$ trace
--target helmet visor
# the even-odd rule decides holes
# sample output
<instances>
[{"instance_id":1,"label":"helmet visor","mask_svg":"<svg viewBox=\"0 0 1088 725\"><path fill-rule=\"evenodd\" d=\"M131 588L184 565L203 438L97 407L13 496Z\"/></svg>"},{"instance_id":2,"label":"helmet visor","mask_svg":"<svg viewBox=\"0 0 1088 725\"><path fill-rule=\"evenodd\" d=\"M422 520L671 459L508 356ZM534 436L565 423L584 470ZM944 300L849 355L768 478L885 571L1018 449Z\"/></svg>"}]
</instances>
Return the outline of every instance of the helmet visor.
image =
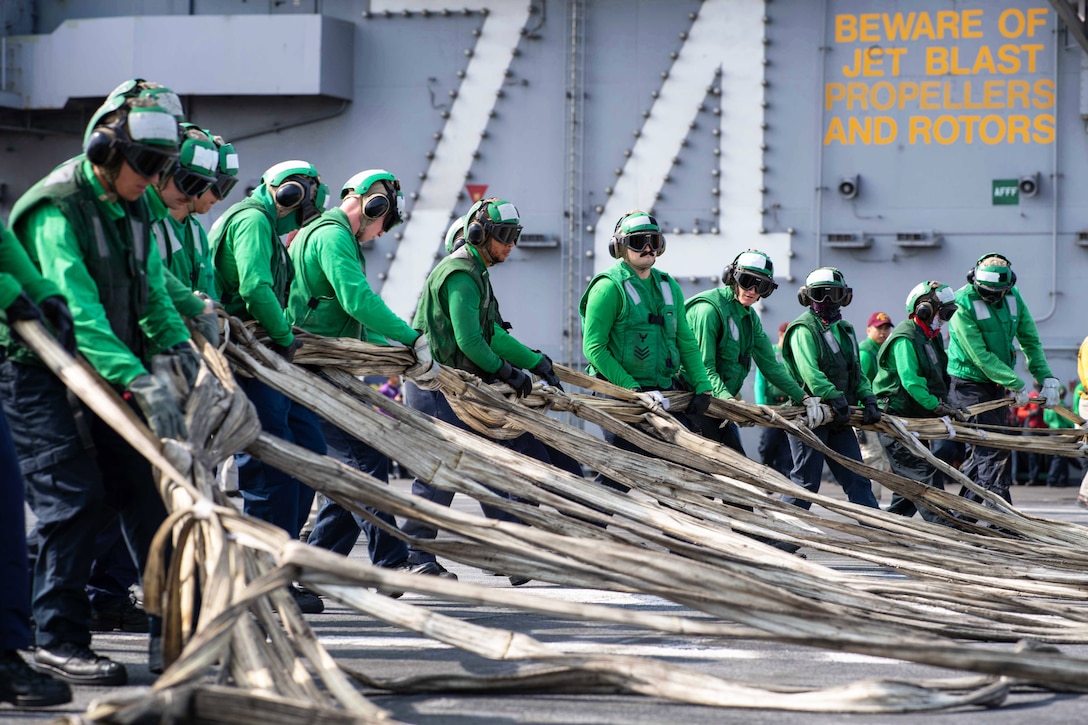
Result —
<instances>
[{"instance_id":1,"label":"helmet visor","mask_svg":"<svg viewBox=\"0 0 1088 725\"><path fill-rule=\"evenodd\" d=\"M220 200L224 199L230 192L238 182L238 177L234 175L219 173L211 187L213 194Z\"/></svg>"},{"instance_id":2,"label":"helmet visor","mask_svg":"<svg viewBox=\"0 0 1088 725\"><path fill-rule=\"evenodd\" d=\"M841 304L847 294L847 290L845 287L833 286L818 286L809 289L808 294L812 301L819 303L828 302Z\"/></svg>"},{"instance_id":3,"label":"helmet visor","mask_svg":"<svg viewBox=\"0 0 1088 725\"><path fill-rule=\"evenodd\" d=\"M735 281L740 289L745 290L754 290L761 296L766 296L772 292L775 287L774 281L764 276L745 271L739 271L734 276Z\"/></svg>"},{"instance_id":4,"label":"helmet visor","mask_svg":"<svg viewBox=\"0 0 1088 725\"><path fill-rule=\"evenodd\" d=\"M522 230L522 226L515 224L497 224L489 222L485 222L484 227L487 232L498 241L504 245L509 246L516 245Z\"/></svg>"},{"instance_id":5,"label":"helmet visor","mask_svg":"<svg viewBox=\"0 0 1088 725\"><path fill-rule=\"evenodd\" d=\"M148 180L167 172L177 161L179 153L175 150L170 150L137 144L128 143L123 145L122 154L125 160L136 173Z\"/></svg>"},{"instance_id":6,"label":"helmet visor","mask_svg":"<svg viewBox=\"0 0 1088 725\"><path fill-rule=\"evenodd\" d=\"M213 178L193 171L182 166L176 164L173 174L173 179L176 186L181 193L188 197L193 198L200 196L211 187L214 182Z\"/></svg>"},{"instance_id":7,"label":"helmet visor","mask_svg":"<svg viewBox=\"0 0 1088 725\"><path fill-rule=\"evenodd\" d=\"M661 251L663 244L663 236L658 232L640 232L627 235L625 242L626 246L633 251L642 252L648 249L655 253Z\"/></svg>"}]
</instances>

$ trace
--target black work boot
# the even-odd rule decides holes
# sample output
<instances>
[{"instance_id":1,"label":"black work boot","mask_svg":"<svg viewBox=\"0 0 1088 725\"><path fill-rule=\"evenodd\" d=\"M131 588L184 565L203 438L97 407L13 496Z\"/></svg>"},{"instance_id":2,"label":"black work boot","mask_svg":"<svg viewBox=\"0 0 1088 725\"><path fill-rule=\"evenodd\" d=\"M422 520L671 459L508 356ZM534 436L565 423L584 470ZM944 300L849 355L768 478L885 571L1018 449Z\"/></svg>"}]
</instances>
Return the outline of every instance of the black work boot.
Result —
<instances>
[{"instance_id":1,"label":"black work boot","mask_svg":"<svg viewBox=\"0 0 1088 725\"><path fill-rule=\"evenodd\" d=\"M124 685L127 681L127 671L123 665L93 652L88 646L71 643L62 643L54 647L46 648L39 647L34 654L33 667L39 671L52 675L72 684L91 685Z\"/></svg>"},{"instance_id":2,"label":"black work boot","mask_svg":"<svg viewBox=\"0 0 1088 725\"><path fill-rule=\"evenodd\" d=\"M0 652L0 702L9 702L18 707L46 707L70 702L72 698L68 685L45 674L37 672L30 667L15 650Z\"/></svg>"},{"instance_id":3,"label":"black work boot","mask_svg":"<svg viewBox=\"0 0 1088 725\"><path fill-rule=\"evenodd\" d=\"M149 629L148 615L129 598L125 598L115 604L100 608L92 606L92 613L90 627L91 632L108 632L115 631L135 633L147 633Z\"/></svg>"}]
</instances>

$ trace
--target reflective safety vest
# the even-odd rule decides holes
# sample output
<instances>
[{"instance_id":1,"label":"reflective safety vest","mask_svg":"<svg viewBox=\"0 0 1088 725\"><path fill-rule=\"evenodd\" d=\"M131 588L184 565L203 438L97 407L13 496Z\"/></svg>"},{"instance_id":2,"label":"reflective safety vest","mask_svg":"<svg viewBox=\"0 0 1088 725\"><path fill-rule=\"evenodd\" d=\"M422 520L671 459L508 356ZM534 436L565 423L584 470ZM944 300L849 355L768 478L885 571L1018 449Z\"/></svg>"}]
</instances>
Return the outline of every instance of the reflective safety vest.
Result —
<instances>
[{"instance_id":1,"label":"reflective safety vest","mask_svg":"<svg viewBox=\"0 0 1088 725\"><path fill-rule=\"evenodd\" d=\"M787 329L783 344L783 358L791 374L811 395L814 391L807 388L804 376L799 373L799 368L804 365L817 365L831 384L845 395L849 404L854 405L858 404L857 387L861 373L857 345L853 326L845 320L840 320L827 327L809 310L792 322ZM794 358L790 341L791 336L800 327L808 328L816 342L818 349L818 359L814 361L799 361ZM836 326L841 330L841 336L850 349L843 350L835 330Z\"/></svg>"},{"instance_id":2,"label":"reflective safety vest","mask_svg":"<svg viewBox=\"0 0 1088 725\"><path fill-rule=\"evenodd\" d=\"M87 270L97 287L100 302L113 332L121 342L139 358L146 361L146 338L140 324L147 310L149 291L147 260L152 248L150 214L143 196L134 202L120 201L126 215L116 220L106 218L99 212L96 194L81 168L85 156L80 155L60 165L23 195L12 210L10 225L14 229L20 220L41 204L51 203L63 213L79 243Z\"/></svg>"},{"instance_id":3,"label":"reflective safety vest","mask_svg":"<svg viewBox=\"0 0 1088 725\"><path fill-rule=\"evenodd\" d=\"M925 380L929 392L941 400L948 398L949 378L947 371L948 358L944 348L943 340L939 334L929 339L913 319L908 318L897 325L880 349L878 357L879 371L874 382L874 393L889 412L906 417L930 417L932 412L922 407L904 388L898 371L890 369L893 359L892 346L895 341L902 339L909 340L914 349L918 361L917 374Z\"/></svg>"},{"instance_id":4,"label":"reflective safety vest","mask_svg":"<svg viewBox=\"0 0 1088 725\"><path fill-rule=\"evenodd\" d=\"M679 307L683 302L683 295L679 285L666 273L653 269L649 278L641 281L629 265L620 262L595 276L581 299L580 312L584 321L589 290L603 280L608 280L622 291L622 308L609 334L608 350L643 389L666 389L672 386L679 371L680 364L677 334ZM661 290L659 295L648 294L647 288ZM590 365L589 374L597 374Z\"/></svg>"},{"instance_id":5,"label":"reflective safety vest","mask_svg":"<svg viewBox=\"0 0 1088 725\"><path fill-rule=\"evenodd\" d=\"M482 370L463 353L457 344L450 312L441 295L442 286L452 273L465 272L474 280L480 293L479 324L485 342L490 345L495 324L507 328L501 317L487 271L482 262L474 257L468 245L464 245L440 261L429 276L411 325L425 334L430 344L432 357L436 362L473 373L486 380L492 380L493 373Z\"/></svg>"}]
</instances>

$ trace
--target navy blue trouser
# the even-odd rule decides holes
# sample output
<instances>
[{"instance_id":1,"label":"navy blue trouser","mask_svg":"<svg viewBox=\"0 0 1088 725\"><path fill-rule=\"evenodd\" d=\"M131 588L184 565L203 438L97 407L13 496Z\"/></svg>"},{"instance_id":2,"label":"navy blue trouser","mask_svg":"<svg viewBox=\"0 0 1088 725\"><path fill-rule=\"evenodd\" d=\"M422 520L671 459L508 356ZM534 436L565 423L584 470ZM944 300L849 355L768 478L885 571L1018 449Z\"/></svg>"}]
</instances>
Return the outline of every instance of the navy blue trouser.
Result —
<instances>
[{"instance_id":1,"label":"navy blue trouser","mask_svg":"<svg viewBox=\"0 0 1088 725\"><path fill-rule=\"evenodd\" d=\"M626 439L608 430L602 430L603 439L611 445L625 451L634 452L644 455L651 455ZM626 494L631 488L614 480L599 472L593 481ZM678 411L669 413L689 431L699 431L697 424L685 413ZM740 444L738 435L736 443ZM743 447L739 450L743 454Z\"/></svg>"},{"instance_id":2,"label":"navy blue trouser","mask_svg":"<svg viewBox=\"0 0 1088 725\"><path fill-rule=\"evenodd\" d=\"M236 459L238 463L239 489L243 499L243 510L245 514L279 526L296 540L309 513L315 495L313 490L293 477L246 454L237 454ZM320 455L325 455L327 449L317 415L308 409L256 379L239 377L239 383L255 408L262 427L265 432L301 446Z\"/></svg>"},{"instance_id":3,"label":"navy blue trouser","mask_svg":"<svg viewBox=\"0 0 1088 725\"><path fill-rule=\"evenodd\" d=\"M896 474L944 491L944 475L940 473L934 465L910 452L908 448L896 439L884 433L878 433L878 439L886 454L891 471ZM924 520L932 523L949 524L949 522L938 514L924 507L918 507L914 502L895 492L886 511L911 518L917 511Z\"/></svg>"},{"instance_id":4,"label":"navy blue trouser","mask_svg":"<svg viewBox=\"0 0 1088 725\"><path fill-rule=\"evenodd\" d=\"M408 548L406 543L329 499L319 512L313 529L307 543L347 556L352 550L360 534L365 532L371 562L376 566L394 567L408 560ZM321 427L327 446L329 456L388 484L389 460L387 456L327 421L321 419ZM397 525L394 516L367 505L366 510L395 529Z\"/></svg>"},{"instance_id":5,"label":"navy blue trouser","mask_svg":"<svg viewBox=\"0 0 1088 725\"><path fill-rule=\"evenodd\" d=\"M729 448L743 455L747 455L744 449L737 424L731 421L726 421L705 415L691 416L692 422L700 434L705 437Z\"/></svg>"},{"instance_id":6,"label":"navy blue trouser","mask_svg":"<svg viewBox=\"0 0 1088 725\"><path fill-rule=\"evenodd\" d=\"M0 652L28 648L31 642L29 623L30 609L30 586L24 512L25 493L22 475L6 417L0 412L0 576L4 586L0 588Z\"/></svg>"},{"instance_id":7,"label":"navy blue trouser","mask_svg":"<svg viewBox=\"0 0 1088 725\"><path fill-rule=\"evenodd\" d=\"M119 518L115 512L111 510L104 513L106 522L96 537L94 545L95 553L88 582L88 593L92 606L97 609L108 609L130 600L130 588L139 581L139 575L123 537Z\"/></svg>"},{"instance_id":8,"label":"navy blue trouser","mask_svg":"<svg viewBox=\"0 0 1088 725\"><path fill-rule=\"evenodd\" d=\"M46 368L7 361L0 367L0 392L26 485L26 499L38 519L39 553L34 566L32 607L37 627L36 640L39 647L51 648L63 643L90 645L91 635L89 629L90 605L86 590L96 537L102 528L104 506L117 510L125 540L140 571L145 568L151 541L167 513L154 483L150 464L104 422L89 411L85 411L97 457L90 456L81 443L64 385ZM153 632L159 624L152 621Z\"/></svg>"},{"instance_id":9,"label":"navy blue trouser","mask_svg":"<svg viewBox=\"0 0 1088 725\"><path fill-rule=\"evenodd\" d=\"M827 459L823 453L805 444L799 439L791 435L789 439L794 465L789 475L792 481L814 493L819 492L825 460L833 476L841 486L851 502L878 509L878 503L873 493L870 480L851 471L833 459ZM849 426L835 427L825 425L812 429L813 433L828 447L839 454L861 462L862 458L858 441L853 429ZM810 508L812 502L783 494L782 501L806 509Z\"/></svg>"},{"instance_id":10,"label":"navy blue trouser","mask_svg":"<svg viewBox=\"0 0 1088 725\"><path fill-rule=\"evenodd\" d=\"M758 448L761 463L775 469L783 475L788 477L793 465L793 461L787 434L783 429L771 427L764 427L761 432Z\"/></svg>"},{"instance_id":11,"label":"navy blue trouser","mask_svg":"<svg viewBox=\"0 0 1088 725\"><path fill-rule=\"evenodd\" d=\"M1011 503L1010 485L1011 477L1008 468L1011 452L1001 449L971 445L967 449L967 457L961 471L983 488ZM993 383L979 383L952 376L948 400L953 404L966 407L977 403L1003 399L1006 389ZM1000 408L975 415L971 421L981 424L996 425L1007 425L1007 409ZM971 500L979 501L980 497L963 488L959 494Z\"/></svg>"},{"instance_id":12,"label":"navy blue trouser","mask_svg":"<svg viewBox=\"0 0 1088 725\"><path fill-rule=\"evenodd\" d=\"M445 397L440 392L422 389L410 381L406 381L404 388L405 401L408 406L464 430L472 430L456 416ZM495 440L500 444L509 449L547 463L553 463L547 447L534 437L527 433L510 440ZM449 507L455 493L437 488L415 478L412 484L412 493L433 502ZM423 523L408 519L400 529L413 538L426 539L436 539L437 531ZM509 522L522 523L516 516L481 502L481 508L486 517ZM435 560L435 555L410 547L409 561L414 564ZM557 458L555 464L577 475L582 475L580 466L568 456L563 456L561 460Z\"/></svg>"}]
</instances>

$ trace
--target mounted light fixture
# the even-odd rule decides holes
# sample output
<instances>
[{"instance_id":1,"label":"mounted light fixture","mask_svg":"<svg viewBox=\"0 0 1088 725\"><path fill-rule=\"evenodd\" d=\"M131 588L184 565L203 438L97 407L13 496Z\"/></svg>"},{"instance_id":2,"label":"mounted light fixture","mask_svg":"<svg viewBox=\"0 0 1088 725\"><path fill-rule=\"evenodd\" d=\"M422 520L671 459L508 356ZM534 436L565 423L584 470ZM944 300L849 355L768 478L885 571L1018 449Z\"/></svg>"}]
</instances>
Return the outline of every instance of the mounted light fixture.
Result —
<instances>
[{"instance_id":1,"label":"mounted light fixture","mask_svg":"<svg viewBox=\"0 0 1088 725\"><path fill-rule=\"evenodd\" d=\"M1019 192L1021 197L1033 197L1039 192L1039 172L1026 175L1021 176L1018 183Z\"/></svg>"},{"instance_id":2,"label":"mounted light fixture","mask_svg":"<svg viewBox=\"0 0 1088 725\"><path fill-rule=\"evenodd\" d=\"M860 176L856 174L844 177L839 182L837 188L838 193L845 199L849 200L856 198L859 192L860 184Z\"/></svg>"}]
</instances>

